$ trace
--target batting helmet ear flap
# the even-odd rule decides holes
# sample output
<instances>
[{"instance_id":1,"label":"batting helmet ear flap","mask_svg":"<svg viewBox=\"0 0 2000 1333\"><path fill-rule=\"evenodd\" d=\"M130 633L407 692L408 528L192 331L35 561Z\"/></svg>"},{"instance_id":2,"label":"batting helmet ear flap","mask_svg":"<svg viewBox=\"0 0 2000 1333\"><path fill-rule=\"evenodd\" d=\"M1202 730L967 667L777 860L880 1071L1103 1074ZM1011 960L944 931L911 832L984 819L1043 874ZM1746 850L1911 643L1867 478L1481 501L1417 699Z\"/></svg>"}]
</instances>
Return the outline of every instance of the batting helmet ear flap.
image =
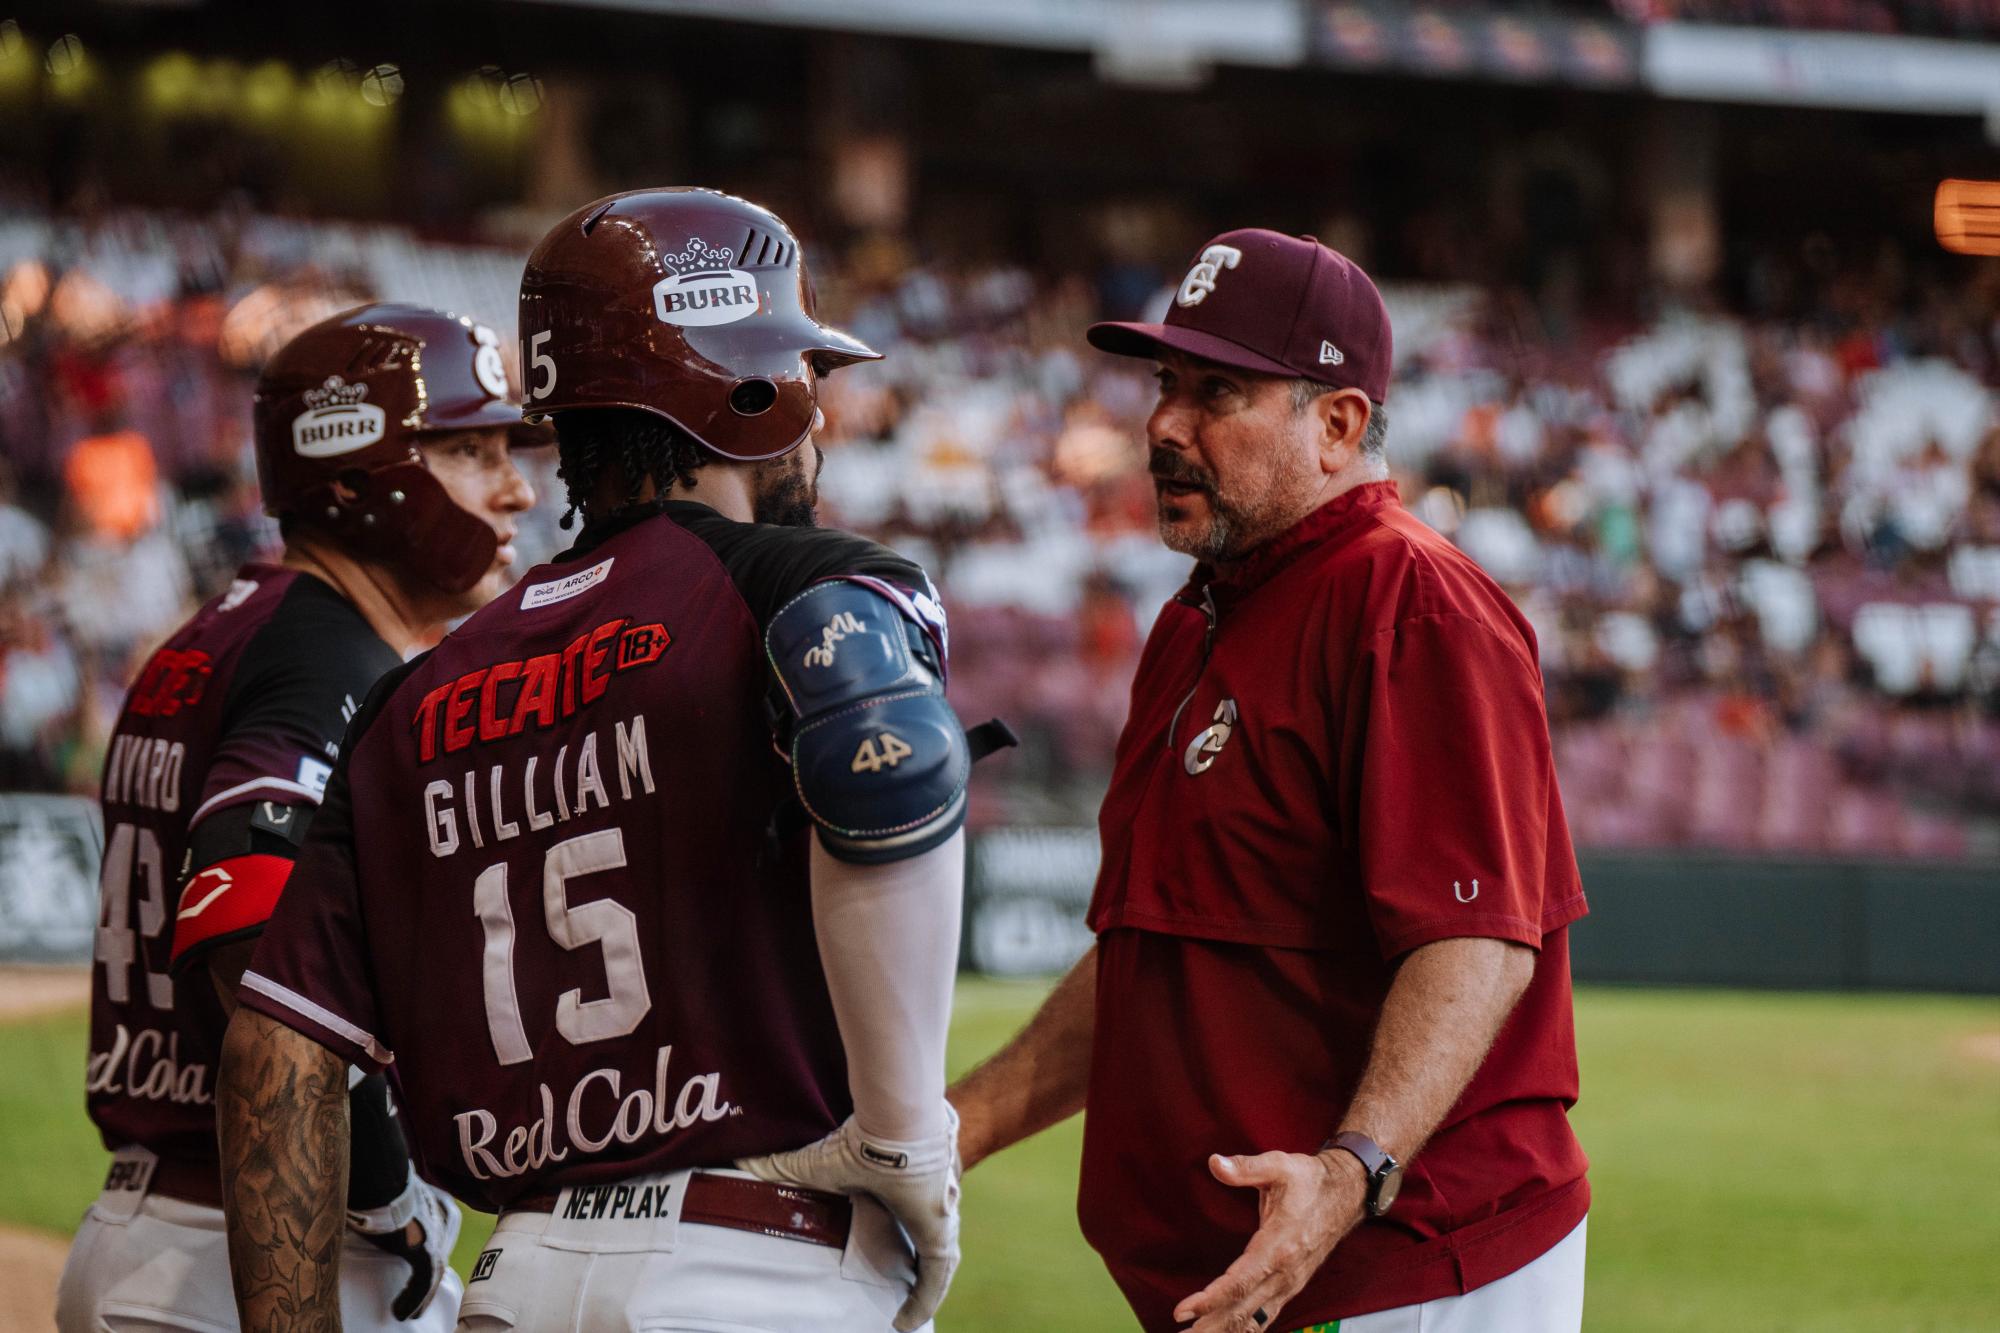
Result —
<instances>
[{"instance_id":1,"label":"batting helmet ear flap","mask_svg":"<svg viewBox=\"0 0 2000 1333\"><path fill-rule=\"evenodd\" d=\"M349 551L387 563L410 564L410 552L421 552L421 562L412 570L443 591L454 594L468 591L492 566L499 542L490 524L458 506L420 458L414 457L374 469L348 469L297 499L300 516Z\"/></svg>"}]
</instances>

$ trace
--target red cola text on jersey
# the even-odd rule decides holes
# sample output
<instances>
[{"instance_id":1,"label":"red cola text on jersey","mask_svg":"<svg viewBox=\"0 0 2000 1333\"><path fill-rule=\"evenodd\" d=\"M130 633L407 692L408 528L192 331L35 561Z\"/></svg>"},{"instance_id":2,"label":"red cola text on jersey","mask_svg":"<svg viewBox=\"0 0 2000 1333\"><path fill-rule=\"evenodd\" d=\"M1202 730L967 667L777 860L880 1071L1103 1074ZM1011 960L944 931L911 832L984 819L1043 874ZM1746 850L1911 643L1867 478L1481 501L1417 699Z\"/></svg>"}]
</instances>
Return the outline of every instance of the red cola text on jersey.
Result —
<instances>
[{"instance_id":1,"label":"red cola text on jersey","mask_svg":"<svg viewBox=\"0 0 2000 1333\"><path fill-rule=\"evenodd\" d=\"M657 662L673 640L661 623L633 624L630 617L606 621L571 641L562 651L496 663L469 671L423 695L410 724L418 735L419 764L432 762L442 753L457 753L477 740L490 743L532 728L547 729L601 698L612 675Z\"/></svg>"}]
</instances>

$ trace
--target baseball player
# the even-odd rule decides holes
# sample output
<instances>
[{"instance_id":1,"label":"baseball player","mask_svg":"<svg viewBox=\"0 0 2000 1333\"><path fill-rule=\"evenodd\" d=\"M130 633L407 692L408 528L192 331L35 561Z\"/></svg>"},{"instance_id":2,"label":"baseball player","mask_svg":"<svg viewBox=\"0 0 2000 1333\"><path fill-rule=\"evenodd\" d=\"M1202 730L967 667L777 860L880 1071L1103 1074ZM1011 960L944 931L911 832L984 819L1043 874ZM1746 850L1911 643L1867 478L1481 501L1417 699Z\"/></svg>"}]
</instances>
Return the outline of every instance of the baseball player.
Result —
<instances>
[{"instance_id":1,"label":"baseball player","mask_svg":"<svg viewBox=\"0 0 2000 1333\"><path fill-rule=\"evenodd\" d=\"M394 1071L417 1159L458 1198L502 1216L469 1281L464 1320L519 1329L912 1330L927 1325L957 1262L956 1120L943 1099L943 1057L959 924L965 791L973 748L944 699L946 621L923 570L881 546L812 524L820 453L812 443L820 376L879 354L818 321L799 244L779 217L715 191L660 189L603 198L559 223L527 261L519 316L529 412L553 417L578 542L378 687L356 721L285 902L259 945L225 1049L220 1119L233 1236L266 1254L263 1271L235 1270L245 1324L330 1316L337 1206L324 1158L301 1137L343 1113L328 1082L346 1062Z\"/></svg>"},{"instance_id":2,"label":"baseball player","mask_svg":"<svg viewBox=\"0 0 2000 1333\"><path fill-rule=\"evenodd\" d=\"M255 449L264 499L285 535L281 561L248 565L147 661L127 697L109 749L101 795L106 846L95 948L87 1106L114 1158L103 1193L87 1212L61 1278L56 1323L66 1333L117 1327L234 1328L215 1126L216 1061L236 979L291 870L298 844L323 794L347 722L371 686L445 623L488 601L506 579L514 517L535 499L508 452L522 428L493 332L469 320L408 306L368 305L316 325L283 347L264 370L255 394ZM331 1239L347 1258L339 1299L351 1327L451 1328L462 1288L445 1266L460 1222L454 1204L416 1177L383 1080L331 1068L328 1089L352 1107L352 1177Z\"/></svg>"}]
</instances>

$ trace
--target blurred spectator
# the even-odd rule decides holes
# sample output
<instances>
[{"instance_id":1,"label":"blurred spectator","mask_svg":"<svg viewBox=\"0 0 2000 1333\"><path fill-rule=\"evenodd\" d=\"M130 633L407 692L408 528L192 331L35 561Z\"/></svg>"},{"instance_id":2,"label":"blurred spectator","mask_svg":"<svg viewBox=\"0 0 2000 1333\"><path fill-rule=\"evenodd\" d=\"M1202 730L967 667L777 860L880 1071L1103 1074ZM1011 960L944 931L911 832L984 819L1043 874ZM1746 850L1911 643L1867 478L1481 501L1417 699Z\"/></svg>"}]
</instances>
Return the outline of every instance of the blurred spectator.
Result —
<instances>
[{"instance_id":1,"label":"blurred spectator","mask_svg":"<svg viewBox=\"0 0 2000 1333\"><path fill-rule=\"evenodd\" d=\"M159 519L158 474L152 449L144 435L126 428L84 438L73 447L64 469L66 482L81 518L95 534L108 539L130 541L155 525Z\"/></svg>"}]
</instances>

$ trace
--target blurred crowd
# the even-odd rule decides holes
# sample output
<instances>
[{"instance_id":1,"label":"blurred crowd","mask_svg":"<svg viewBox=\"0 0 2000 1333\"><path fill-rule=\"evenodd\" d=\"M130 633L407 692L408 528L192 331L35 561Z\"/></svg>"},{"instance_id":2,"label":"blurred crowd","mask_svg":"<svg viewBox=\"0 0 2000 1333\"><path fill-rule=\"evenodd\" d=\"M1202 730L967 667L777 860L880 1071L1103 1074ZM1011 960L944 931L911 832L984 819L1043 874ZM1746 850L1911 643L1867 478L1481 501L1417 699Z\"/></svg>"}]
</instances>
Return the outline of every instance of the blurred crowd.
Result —
<instances>
[{"instance_id":1,"label":"blurred crowd","mask_svg":"<svg viewBox=\"0 0 2000 1333\"><path fill-rule=\"evenodd\" d=\"M1890 264L1800 281L1777 261L1756 273L1740 309L1664 308L1641 320L1566 323L1554 339L1522 296L1474 288L1386 286L1398 343L1388 447L1407 505L1458 542L1511 591L1537 628L1568 811L1584 845L1957 856L2000 850L2000 275L1927 287ZM80 232L39 220L0 227L0 790L92 790L107 730L137 658L276 534L258 503L248 449L248 393L260 358L303 324L373 294L441 305L510 329L518 255L420 242L395 230L236 218L121 217ZM1139 648L1155 610L1185 579L1188 563L1156 542L1141 437L1153 390L1142 369L1089 352L1079 335L1091 318L1163 306L1170 274L916 265L882 246L857 245L820 280L824 306L891 357L827 381L822 519L882 537L932 569L953 615L952 699L969 722L1003 715L1026 741L977 783L976 820L1074 823L1092 820ZM526 456L544 503L519 544L530 561L561 547L553 460Z\"/></svg>"}]
</instances>

